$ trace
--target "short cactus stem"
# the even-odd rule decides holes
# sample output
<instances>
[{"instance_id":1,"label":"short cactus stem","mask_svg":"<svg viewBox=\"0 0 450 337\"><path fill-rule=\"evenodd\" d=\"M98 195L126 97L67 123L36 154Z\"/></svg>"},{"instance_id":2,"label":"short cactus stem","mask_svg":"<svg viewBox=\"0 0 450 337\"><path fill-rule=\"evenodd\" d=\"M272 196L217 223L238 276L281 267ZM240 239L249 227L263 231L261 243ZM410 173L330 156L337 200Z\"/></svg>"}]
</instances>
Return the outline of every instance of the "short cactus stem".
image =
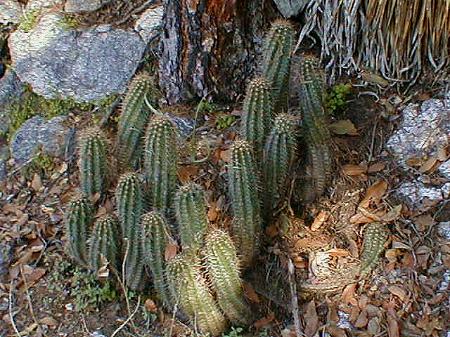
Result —
<instances>
[{"instance_id":1,"label":"short cactus stem","mask_svg":"<svg viewBox=\"0 0 450 337\"><path fill-rule=\"evenodd\" d=\"M259 240L262 227L260 198L258 189L260 184L259 181L259 173L256 167L252 148L249 142L238 140L231 147L231 162L228 168L229 179L228 182L234 218L232 228L232 233L244 268L250 265L259 248Z\"/></svg>"},{"instance_id":2,"label":"short cactus stem","mask_svg":"<svg viewBox=\"0 0 450 337\"><path fill-rule=\"evenodd\" d=\"M360 267L360 275L362 276L366 275L371 272L373 268L377 265L380 255L384 249L384 245L386 242L388 237L387 232L383 224L375 222L367 225L364 234L363 246L361 255L360 260L361 260Z\"/></svg>"},{"instance_id":3,"label":"short cactus stem","mask_svg":"<svg viewBox=\"0 0 450 337\"><path fill-rule=\"evenodd\" d=\"M117 148L119 163L122 168L136 168L139 162L142 145L142 139L144 135L146 125L150 115L150 110L146 105L145 100L150 91L151 81L149 76L143 73L137 76L131 81L124 100L118 125L117 140Z\"/></svg>"},{"instance_id":4,"label":"short cactus stem","mask_svg":"<svg viewBox=\"0 0 450 337\"><path fill-rule=\"evenodd\" d=\"M117 271L120 266L119 262L120 252L120 243L119 226L116 218L111 215L107 215L96 221L89 240L90 243L89 248L89 262L90 266L94 271L98 271L102 267L105 262L107 262L109 267L113 267Z\"/></svg>"},{"instance_id":5,"label":"short cactus stem","mask_svg":"<svg viewBox=\"0 0 450 337\"><path fill-rule=\"evenodd\" d=\"M179 228L180 239L183 249L188 249L198 250L201 246L203 242L204 236L208 226L207 208L204 190L199 184L190 183L180 187L176 194L174 202L175 214Z\"/></svg>"},{"instance_id":6,"label":"short cactus stem","mask_svg":"<svg viewBox=\"0 0 450 337\"><path fill-rule=\"evenodd\" d=\"M201 332L217 336L223 333L226 327L226 320L215 301L207 286L206 282L201 275L200 266L200 262L197 256L193 254L183 254L178 255L168 262L167 269L168 276L171 283L174 287L176 295L175 301L179 304L183 312L188 316L192 323L198 327Z\"/></svg>"},{"instance_id":7,"label":"short cactus stem","mask_svg":"<svg viewBox=\"0 0 450 337\"><path fill-rule=\"evenodd\" d=\"M70 202L65 221L65 223L68 239L68 249L73 258L79 263L83 265L87 265L88 250L87 243L88 233L93 222L93 208L89 199L85 197L78 197Z\"/></svg>"},{"instance_id":8,"label":"short cactus stem","mask_svg":"<svg viewBox=\"0 0 450 337\"><path fill-rule=\"evenodd\" d=\"M140 180L136 173L125 173L120 178L116 190L116 197L117 209L123 238L125 242L124 246L126 254L125 269L125 278L127 286L133 290L138 290L143 286L144 272L141 232L140 222L143 211L143 199Z\"/></svg>"},{"instance_id":9,"label":"short cactus stem","mask_svg":"<svg viewBox=\"0 0 450 337\"><path fill-rule=\"evenodd\" d=\"M174 127L170 120L162 116L154 116L151 120L147 128L145 138L144 168L146 180L149 186L150 192L150 198L151 204L154 208L159 210L167 215L173 200L173 195L175 191L177 180L177 165L178 155L176 145L176 132Z\"/></svg>"},{"instance_id":10,"label":"short cactus stem","mask_svg":"<svg viewBox=\"0 0 450 337\"><path fill-rule=\"evenodd\" d=\"M237 255L236 249L228 233L218 229L210 232L207 236L205 242L204 256L206 257L206 263L209 277L213 287L217 295L217 300L221 309L233 324L240 324L244 325L250 323L252 315L248 305L245 301L242 284L239 274L239 261Z\"/></svg>"},{"instance_id":11,"label":"short cactus stem","mask_svg":"<svg viewBox=\"0 0 450 337\"><path fill-rule=\"evenodd\" d=\"M294 30L292 25L289 21L280 19L275 21L265 39L263 47L263 52L262 73L266 79L270 82L273 88L273 96L275 111L278 112L287 112L287 102L289 94L289 84L290 62L294 41Z\"/></svg>"},{"instance_id":12,"label":"short cactus stem","mask_svg":"<svg viewBox=\"0 0 450 337\"><path fill-rule=\"evenodd\" d=\"M310 97L304 96L300 98L306 99L310 99L312 104L313 104L317 113L324 115L324 111L323 106L325 95L325 79L324 72L320 69L319 64L319 60L312 55L302 55L300 59L299 66L299 80L302 86L306 89L306 94Z\"/></svg>"},{"instance_id":13,"label":"short cactus stem","mask_svg":"<svg viewBox=\"0 0 450 337\"><path fill-rule=\"evenodd\" d=\"M296 132L297 122L292 116L285 114L279 114L276 118L271 132L266 142L264 153L264 181L266 189L266 194L265 206L266 211L270 211L276 207L285 198L287 190L290 170L296 155L296 145L297 141Z\"/></svg>"},{"instance_id":14,"label":"short cactus stem","mask_svg":"<svg viewBox=\"0 0 450 337\"><path fill-rule=\"evenodd\" d=\"M172 297L173 291L170 287L165 271L166 266L165 257L165 250L171 239L170 236L170 230L166 221L162 215L159 212L153 211L143 215L141 220L144 258L144 264L150 268L152 276L154 287L160 299L167 308L171 308L173 305L173 301Z\"/></svg>"},{"instance_id":15,"label":"short cactus stem","mask_svg":"<svg viewBox=\"0 0 450 337\"><path fill-rule=\"evenodd\" d=\"M241 124L241 134L242 138L254 146L255 151L258 155L262 155L265 140L270 131L273 115L273 105L271 93L272 90L271 85L264 77L257 77L250 82L248 86L243 106L243 116Z\"/></svg>"},{"instance_id":16,"label":"short cactus stem","mask_svg":"<svg viewBox=\"0 0 450 337\"><path fill-rule=\"evenodd\" d=\"M79 159L80 181L81 189L84 195L91 198L97 193L101 194L106 190L107 178L107 157L106 140L103 134L99 128L95 127L93 128L89 128L83 131L80 138L79 155Z\"/></svg>"}]
</instances>

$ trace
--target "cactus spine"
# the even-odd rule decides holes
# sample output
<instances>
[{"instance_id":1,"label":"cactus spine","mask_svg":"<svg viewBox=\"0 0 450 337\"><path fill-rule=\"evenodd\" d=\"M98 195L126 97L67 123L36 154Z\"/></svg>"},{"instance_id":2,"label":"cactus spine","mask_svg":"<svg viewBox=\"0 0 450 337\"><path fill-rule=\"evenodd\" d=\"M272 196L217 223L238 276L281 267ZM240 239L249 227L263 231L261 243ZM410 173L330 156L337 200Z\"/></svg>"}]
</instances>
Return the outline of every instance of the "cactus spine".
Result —
<instances>
[{"instance_id":1,"label":"cactus spine","mask_svg":"<svg viewBox=\"0 0 450 337\"><path fill-rule=\"evenodd\" d=\"M153 207L167 213L172 201L177 179L177 162L176 133L172 123L167 118L160 116L155 116L150 122L146 130L145 143L145 151L144 164L146 179L150 188L150 198Z\"/></svg>"},{"instance_id":2,"label":"cactus spine","mask_svg":"<svg viewBox=\"0 0 450 337\"><path fill-rule=\"evenodd\" d=\"M213 287L217 294L217 300L221 309L233 324L249 324L252 315L249 308L244 298L242 284L239 274L239 262L237 256L236 249L228 233L221 230L213 230L206 238L205 250L204 254L206 259L208 274L212 282Z\"/></svg>"},{"instance_id":3,"label":"cactus spine","mask_svg":"<svg viewBox=\"0 0 450 337\"><path fill-rule=\"evenodd\" d=\"M79 162L81 190L85 196L90 197L97 193L102 194L106 188L106 179L107 175L106 162L107 153L106 146L106 141L100 129L96 128L88 128L81 134L79 154L80 158Z\"/></svg>"},{"instance_id":4,"label":"cactus spine","mask_svg":"<svg viewBox=\"0 0 450 337\"><path fill-rule=\"evenodd\" d=\"M92 269L97 272L102 265L102 255L114 269L119 267L119 255L120 249L119 242L119 226L115 217L107 215L96 221L90 237L89 254L89 263Z\"/></svg>"},{"instance_id":5,"label":"cactus spine","mask_svg":"<svg viewBox=\"0 0 450 337\"><path fill-rule=\"evenodd\" d=\"M125 279L127 284L130 289L137 290L141 288L144 275L144 269L143 264L140 219L143 212L143 197L138 176L134 173L125 173L120 178L116 190L116 202L123 238L127 238L128 242L125 246L125 250L128 247L127 255L125 265Z\"/></svg>"},{"instance_id":6,"label":"cactus spine","mask_svg":"<svg viewBox=\"0 0 450 337\"><path fill-rule=\"evenodd\" d=\"M203 188L197 184L191 183L180 187L176 194L174 203L175 207L175 213L179 228L180 238L183 249L190 248L197 250L201 247L208 224L207 213L207 207Z\"/></svg>"},{"instance_id":7,"label":"cactus spine","mask_svg":"<svg viewBox=\"0 0 450 337\"><path fill-rule=\"evenodd\" d=\"M294 159L296 150L296 122L292 116L284 114L279 114L276 118L271 132L266 142L264 153L264 181L266 185L266 210L270 212L285 197L290 169Z\"/></svg>"},{"instance_id":8,"label":"cactus spine","mask_svg":"<svg viewBox=\"0 0 450 337\"><path fill-rule=\"evenodd\" d=\"M288 89L289 85L290 62L291 54L293 48L294 38L294 29L289 21L280 19L274 22L264 42L263 49L263 53L262 72L264 76L271 84L273 88L273 96L275 110L279 112L287 110Z\"/></svg>"},{"instance_id":9,"label":"cactus spine","mask_svg":"<svg viewBox=\"0 0 450 337\"><path fill-rule=\"evenodd\" d=\"M69 253L81 264L86 264L87 262L88 249L86 244L88 236L88 229L93 222L93 208L88 198L83 197L79 197L70 202L67 216L65 221L68 238Z\"/></svg>"},{"instance_id":10,"label":"cactus spine","mask_svg":"<svg viewBox=\"0 0 450 337\"><path fill-rule=\"evenodd\" d=\"M232 228L234 238L237 244L238 251L241 257L242 267L248 267L256 254L259 246L259 238L261 229L260 200L258 191L259 183L258 174L255 163L251 145L247 142L238 140L231 146L231 162L228 170L229 174L229 189L234 217Z\"/></svg>"},{"instance_id":11,"label":"cactus spine","mask_svg":"<svg viewBox=\"0 0 450 337\"><path fill-rule=\"evenodd\" d=\"M189 254L180 254L168 262L167 269L169 279L173 285L176 291L177 301L180 305L184 313L188 316L192 323L197 325L200 330L205 333L209 333L214 336L220 335L226 329L226 320L217 305L205 282L200 273L200 263L195 255Z\"/></svg>"},{"instance_id":12,"label":"cactus spine","mask_svg":"<svg viewBox=\"0 0 450 337\"><path fill-rule=\"evenodd\" d=\"M143 236L144 263L150 268L153 278L154 287L164 305L169 308L172 306L172 292L165 273L166 262L165 264L165 251L166 247L169 242L169 228L163 216L157 212L153 211L143 215L141 220Z\"/></svg>"},{"instance_id":13,"label":"cactus spine","mask_svg":"<svg viewBox=\"0 0 450 337\"><path fill-rule=\"evenodd\" d=\"M375 267L378 262L379 257L382 252L384 248L384 245L387 239L387 233L385 229L383 224L374 222L368 225L365 230L364 234L363 249L362 247L360 270L360 275L363 276L367 274Z\"/></svg>"},{"instance_id":14,"label":"cactus spine","mask_svg":"<svg viewBox=\"0 0 450 337\"><path fill-rule=\"evenodd\" d=\"M270 128L273 115L273 104L271 94L271 85L264 77L258 77L251 81L248 86L243 106L243 117L241 127L241 134L244 139L254 146L255 151L258 155L262 153L266 137L270 131Z\"/></svg>"},{"instance_id":15,"label":"cactus spine","mask_svg":"<svg viewBox=\"0 0 450 337\"><path fill-rule=\"evenodd\" d=\"M145 74L140 74L133 79L130 84L123 103L122 112L119 119L117 137L117 147L119 162L122 167L129 167L136 168L141 154L141 142L150 113L149 109L145 103L145 99L150 90L151 81L149 76Z\"/></svg>"}]
</instances>

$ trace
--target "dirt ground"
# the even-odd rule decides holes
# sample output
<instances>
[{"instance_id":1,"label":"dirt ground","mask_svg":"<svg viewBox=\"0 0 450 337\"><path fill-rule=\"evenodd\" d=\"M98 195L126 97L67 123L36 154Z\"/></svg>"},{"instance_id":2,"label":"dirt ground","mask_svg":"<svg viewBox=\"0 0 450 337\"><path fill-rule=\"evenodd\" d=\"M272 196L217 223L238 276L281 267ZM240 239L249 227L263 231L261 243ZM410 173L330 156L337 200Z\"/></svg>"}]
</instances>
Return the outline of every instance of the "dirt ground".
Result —
<instances>
[{"instance_id":1,"label":"dirt ground","mask_svg":"<svg viewBox=\"0 0 450 337\"><path fill-rule=\"evenodd\" d=\"M386 118L386 108L370 96L360 95L355 88L345 109L332 117L331 124L350 119L351 123L332 137L335 165L333 180L324 196L312 204L284 209L292 225L286 229L279 221L266 228L263 249L257 265L262 266L248 272L245 277L245 293L255 312L255 322L249 329L229 331L228 336L296 336L291 303L297 294L301 332L306 336L446 336L448 329L450 249L447 241L439 235L436 224L444 217L445 208L439 204L422 214L414 214L392 196L403 176L383 147L396 125L396 118ZM20 172L10 175L3 187L0 202L0 236L6 260L11 262L0 286L0 336L144 336L195 335L189 327L162 310L153 300L151 289L139 295L124 291L115 274L96 282L94 276L75 266L64 252L65 232L63 222L64 210L78 184L77 163L54 160L51 167L27 174L27 179ZM229 127L218 129L216 119L223 114L212 111L206 113L207 121L197 129L196 136L189 143L179 174L180 182L194 180L205 187L209 204L208 218L213 225L227 227L231 221L228 202L225 193L225 168L229 158L228 147L236 135L239 118ZM377 267L365 278L358 280L345 278L337 270L347 270L360 256L363 232L366 224L375 221L382 221L389 232L389 237ZM318 252L327 254L328 282L333 289L308 291L302 287L315 272ZM110 209L114 203L112 189L103 211ZM229 107L228 112L239 116L239 110ZM294 268L294 275L288 271L290 260Z\"/></svg>"}]
</instances>

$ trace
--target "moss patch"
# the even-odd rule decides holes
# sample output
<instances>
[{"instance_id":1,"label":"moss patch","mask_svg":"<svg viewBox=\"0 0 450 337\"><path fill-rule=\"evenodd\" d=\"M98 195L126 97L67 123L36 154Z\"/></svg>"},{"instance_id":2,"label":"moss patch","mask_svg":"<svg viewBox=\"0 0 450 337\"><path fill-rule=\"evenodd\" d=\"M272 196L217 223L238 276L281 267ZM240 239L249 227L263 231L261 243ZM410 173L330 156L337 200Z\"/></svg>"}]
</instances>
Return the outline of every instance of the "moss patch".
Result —
<instances>
[{"instance_id":1,"label":"moss patch","mask_svg":"<svg viewBox=\"0 0 450 337\"><path fill-rule=\"evenodd\" d=\"M27 33L31 31L35 26L37 24L40 13L40 10L35 9L25 13L20 19L19 25L18 28L23 31Z\"/></svg>"}]
</instances>

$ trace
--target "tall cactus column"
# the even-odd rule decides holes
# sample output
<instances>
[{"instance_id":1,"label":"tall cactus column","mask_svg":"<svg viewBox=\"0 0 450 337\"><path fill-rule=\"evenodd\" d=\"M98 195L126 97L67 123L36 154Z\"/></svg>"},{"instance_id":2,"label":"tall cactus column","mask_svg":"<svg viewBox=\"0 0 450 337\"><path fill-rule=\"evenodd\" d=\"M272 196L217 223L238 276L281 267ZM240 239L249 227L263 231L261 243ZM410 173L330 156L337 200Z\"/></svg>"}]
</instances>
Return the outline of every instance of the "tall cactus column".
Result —
<instances>
[{"instance_id":1,"label":"tall cactus column","mask_svg":"<svg viewBox=\"0 0 450 337\"><path fill-rule=\"evenodd\" d=\"M256 168L253 151L251 145L245 141L236 141L231 148L231 162L228 168L229 180L228 182L234 218L232 227L233 237L236 242L238 251L241 257L242 267L248 267L257 253L259 248L260 235L262 227L260 199L258 190L259 186L259 174Z\"/></svg>"},{"instance_id":2,"label":"tall cactus column","mask_svg":"<svg viewBox=\"0 0 450 337\"><path fill-rule=\"evenodd\" d=\"M142 241L141 237L142 233L140 224L141 216L143 212L143 198L141 188L141 183L138 177L135 173L125 173L120 178L116 190L116 197L117 207L121 228L123 238L128 240L128 244L124 244L124 248L128 248L125 264L125 278L127 286L133 290L139 290L143 287L144 271L142 245Z\"/></svg>"}]
</instances>

